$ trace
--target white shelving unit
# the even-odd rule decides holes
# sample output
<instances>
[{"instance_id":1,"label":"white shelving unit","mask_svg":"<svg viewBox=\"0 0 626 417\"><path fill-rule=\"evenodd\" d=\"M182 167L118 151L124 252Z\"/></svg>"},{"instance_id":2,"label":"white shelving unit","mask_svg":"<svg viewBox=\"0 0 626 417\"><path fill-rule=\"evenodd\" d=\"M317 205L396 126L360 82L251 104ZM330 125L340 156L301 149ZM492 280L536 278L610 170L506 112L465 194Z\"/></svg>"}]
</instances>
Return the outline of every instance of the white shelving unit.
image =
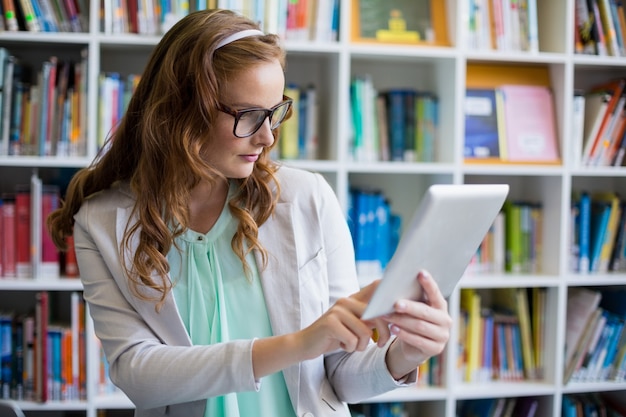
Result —
<instances>
[{"instance_id":1,"label":"white shelving unit","mask_svg":"<svg viewBox=\"0 0 626 417\"><path fill-rule=\"evenodd\" d=\"M626 274L578 275L568 271L568 230L571 192L579 190L626 192L626 168L581 168L572 158L570 117L574 90L587 88L610 77L625 75L626 58L579 56L573 54L574 0L538 1L540 53L531 54L467 50L465 46L465 0L447 0L448 24L452 47L422 47L352 44L349 39L351 1L342 1L340 41L333 43L287 43L288 55L287 81L317 85L320 102L320 135L321 159L316 161L285 161L290 165L321 172L334 188L342 205L347 208L349 186L367 185L382 188L392 203L392 209L407 219L428 185L435 183L472 183L505 182L511 185L511 198L540 201L544 208L542 273L538 275L483 275L464 277L449 302L452 317L458 317L460 309L460 288L548 287L546 362L545 379L538 382L468 384L459 382L454 367L457 354L455 342L459 331L458 324L454 326L450 343L445 353L445 386L440 388L402 388L370 401L407 401L423 415L454 417L460 401L473 398L536 396L540 398L538 417L560 416L561 400L564 394L609 391L626 391L626 384L609 382L564 384L562 376L567 290L575 286L626 286ZM563 164L558 166L492 165L463 164L463 104L467 66L474 63L516 66L543 66L549 68L556 105L558 130ZM440 101L440 129L436 163L360 163L351 161L349 149L350 128L349 87L351 76L371 74L376 88L409 87L435 92ZM79 59L81 48L89 50L89 132L87 157L71 159L20 157L0 157L0 191L10 191L17 182L26 183L34 169L44 178L62 178L67 169L86 166L96 154L97 77L101 71L118 71L123 74L140 73L153 47L160 38L131 35L108 36L98 32L98 1L91 0L90 32L85 34L44 34L0 32L0 44L16 54L22 54L35 67L50 55ZM88 340L88 398L86 402L37 404L26 402L20 404L28 415L63 410L84 410L86 417L95 417L100 409L130 409L133 405L122 395L96 396L98 354L95 340L91 336ZM36 278L29 280L0 280L0 307L14 297L32 304L32 295L36 290L67 291L81 290L78 280L41 281Z\"/></svg>"}]
</instances>

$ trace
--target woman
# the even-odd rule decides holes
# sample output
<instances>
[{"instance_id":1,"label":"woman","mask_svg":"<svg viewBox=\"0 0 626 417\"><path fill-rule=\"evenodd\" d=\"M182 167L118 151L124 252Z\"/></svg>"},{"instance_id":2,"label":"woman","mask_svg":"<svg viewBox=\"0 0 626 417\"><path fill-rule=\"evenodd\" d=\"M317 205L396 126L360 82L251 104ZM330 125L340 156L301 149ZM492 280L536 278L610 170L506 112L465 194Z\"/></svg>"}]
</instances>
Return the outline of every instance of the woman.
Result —
<instances>
[{"instance_id":1,"label":"woman","mask_svg":"<svg viewBox=\"0 0 626 417\"><path fill-rule=\"evenodd\" d=\"M291 100L283 95L285 57L277 36L263 34L252 21L226 10L193 12L173 26L154 50L124 117L103 154L92 166L78 172L69 185L64 205L50 216L48 225L57 245L63 249L65 237L73 233L86 302L109 363L111 380L137 405L136 416L349 416L346 402L356 402L414 381L418 364L441 351L449 337L450 320L446 303L434 282L425 272L418 277L430 302L398 301L394 314L367 322L359 319L377 283L358 291L352 244L346 220L331 188L320 175L280 166L269 159L279 124L290 114ZM371 341L373 327L379 334L378 344Z\"/></svg>"}]
</instances>

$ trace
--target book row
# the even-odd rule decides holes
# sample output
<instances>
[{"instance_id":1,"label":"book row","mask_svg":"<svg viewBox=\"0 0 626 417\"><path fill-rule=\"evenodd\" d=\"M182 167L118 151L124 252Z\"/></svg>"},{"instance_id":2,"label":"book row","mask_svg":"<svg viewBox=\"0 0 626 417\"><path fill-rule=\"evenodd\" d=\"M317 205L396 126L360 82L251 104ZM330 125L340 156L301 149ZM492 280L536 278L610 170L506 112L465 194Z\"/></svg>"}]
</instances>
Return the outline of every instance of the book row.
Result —
<instances>
[{"instance_id":1,"label":"book row","mask_svg":"<svg viewBox=\"0 0 626 417\"><path fill-rule=\"evenodd\" d=\"M81 0L3 0L0 4L0 31L58 32L86 32L88 27L88 2Z\"/></svg>"},{"instance_id":2,"label":"book row","mask_svg":"<svg viewBox=\"0 0 626 417\"><path fill-rule=\"evenodd\" d=\"M581 192L573 197L572 202L570 227L571 245L570 267L572 271L583 273L602 273L626 270L626 257L624 243L626 228L626 203L616 192L597 192L593 193Z\"/></svg>"},{"instance_id":3,"label":"book row","mask_svg":"<svg viewBox=\"0 0 626 417\"><path fill-rule=\"evenodd\" d=\"M593 288L575 287L568 290L564 381L603 381L610 380L623 382L626 378L626 332L624 328L626 317L626 312L624 308L625 290L618 288L610 288L599 290Z\"/></svg>"},{"instance_id":4,"label":"book row","mask_svg":"<svg viewBox=\"0 0 626 417\"><path fill-rule=\"evenodd\" d=\"M467 22L468 33L467 42L468 48L473 49L508 51L525 51L535 53L539 51L537 9L537 0L466 0L468 9Z\"/></svg>"},{"instance_id":5,"label":"book row","mask_svg":"<svg viewBox=\"0 0 626 417\"><path fill-rule=\"evenodd\" d=\"M466 162L527 162L560 163L560 156L554 106L553 93L549 87L534 85L502 85L495 88L468 88L465 95L464 108L465 125L464 154Z\"/></svg>"},{"instance_id":6,"label":"book row","mask_svg":"<svg viewBox=\"0 0 626 417\"><path fill-rule=\"evenodd\" d=\"M624 6L622 0L575 0L574 25L575 53L605 56L626 56L626 23Z\"/></svg>"},{"instance_id":7,"label":"book row","mask_svg":"<svg viewBox=\"0 0 626 417\"><path fill-rule=\"evenodd\" d=\"M68 251L60 253L54 245L45 225L45 220L50 212L58 207L60 198L59 187L54 185L43 185L38 177L33 176L30 184L20 184L15 186L15 193L3 193L0 198L0 278L21 278L36 279L57 278L62 275L68 277L78 277L78 270L72 237L68 238Z\"/></svg>"},{"instance_id":8,"label":"book row","mask_svg":"<svg viewBox=\"0 0 626 417\"><path fill-rule=\"evenodd\" d=\"M354 417L402 417L407 416L406 405L401 402L389 402L387 403L369 403L350 406L351 416Z\"/></svg>"},{"instance_id":9,"label":"book row","mask_svg":"<svg viewBox=\"0 0 626 417\"><path fill-rule=\"evenodd\" d=\"M301 0L206 0L162 2L135 0L128 1L114 0L101 1L101 30L105 33L136 33L144 35L158 35L164 33L179 20L189 13L198 10L218 8L234 10L258 22L265 32L277 34L286 40L305 41L336 41L339 27L339 0L319 0L312 2Z\"/></svg>"},{"instance_id":10,"label":"book row","mask_svg":"<svg viewBox=\"0 0 626 417\"><path fill-rule=\"evenodd\" d=\"M461 310L459 340L459 354L457 368L460 380L467 382L537 380L543 378L545 364L544 357L546 293L546 288L500 288L487 291L481 291L474 289L461 289Z\"/></svg>"},{"instance_id":11,"label":"book row","mask_svg":"<svg viewBox=\"0 0 626 417\"><path fill-rule=\"evenodd\" d=\"M99 74L98 87L99 91L98 98L98 123L97 142L99 147L102 147L118 125L126 110L131 97L135 90L140 80L141 76L136 74L131 74L124 76L117 72L108 72Z\"/></svg>"},{"instance_id":12,"label":"book row","mask_svg":"<svg viewBox=\"0 0 626 417\"><path fill-rule=\"evenodd\" d=\"M318 157L319 139L318 135L319 123L319 106L316 86L312 85L301 86L294 83L288 83L283 94L293 99L291 114L290 118L283 122L279 130L279 146L275 148L279 151L276 157L287 160L292 159L302 159L313 160Z\"/></svg>"},{"instance_id":13,"label":"book row","mask_svg":"<svg viewBox=\"0 0 626 417\"><path fill-rule=\"evenodd\" d=\"M82 59L77 62L60 60L55 55L44 61L38 69L32 68L15 54L0 46L0 155L69 156L85 155L87 116L86 75L87 55L86 50L82 51Z\"/></svg>"},{"instance_id":14,"label":"book row","mask_svg":"<svg viewBox=\"0 0 626 417\"><path fill-rule=\"evenodd\" d=\"M70 314L69 321L61 321L51 313L52 295L45 291L36 292L35 305L33 310L23 314L10 312L0 313L0 363L1 367L0 380L2 389L1 398L42 402L53 401L84 400L86 395L85 305L81 295L77 291L70 294Z\"/></svg>"},{"instance_id":15,"label":"book row","mask_svg":"<svg viewBox=\"0 0 626 417\"><path fill-rule=\"evenodd\" d=\"M364 282L380 276L390 260L398 244L400 235L402 221L400 216L391 211L390 203L383 193L377 190L355 189L350 190L350 205L348 213L348 222L352 236L355 252L356 265L359 276Z\"/></svg>"},{"instance_id":16,"label":"book row","mask_svg":"<svg viewBox=\"0 0 626 417\"><path fill-rule=\"evenodd\" d=\"M626 406L623 401L619 399L614 395L610 395L610 393L586 393L582 394L568 394L563 396L561 413L562 417L580 417L595 416L618 417L622 417L626 416Z\"/></svg>"},{"instance_id":17,"label":"book row","mask_svg":"<svg viewBox=\"0 0 626 417\"><path fill-rule=\"evenodd\" d=\"M535 397L511 397L509 398L490 398L466 400L457 407L459 412L457 413L458 417L533 417L538 414L539 399Z\"/></svg>"},{"instance_id":18,"label":"book row","mask_svg":"<svg viewBox=\"0 0 626 417\"><path fill-rule=\"evenodd\" d=\"M502 210L497 216L472 259L466 270L466 274L485 273L537 273L541 271L542 246L541 240L543 220L543 210L541 204L532 202L506 200Z\"/></svg>"},{"instance_id":19,"label":"book row","mask_svg":"<svg viewBox=\"0 0 626 417\"><path fill-rule=\"evenodd\" d=\"M433 93L408 89L396 89L384 91L377 91L370 75L354 77L350 85L350 97L352 124L351 139L351 153L354 160L362 162L383 161L432 162L436 160L435 152L439 125L439 100Z\"/></svg>"},{"instance_id":20,"label":"book row","mask_svg":"<svg viewBox=\"0 0 626 417\"><path fill-rule=\"evenodd\" d=\"M573 100L573 113L572 122L574 150L574 161L584 166L623 166L626 150L626 79L621 78L609 80L596 85L586 91L576 91Z\"/></svg>"}]
</instances>

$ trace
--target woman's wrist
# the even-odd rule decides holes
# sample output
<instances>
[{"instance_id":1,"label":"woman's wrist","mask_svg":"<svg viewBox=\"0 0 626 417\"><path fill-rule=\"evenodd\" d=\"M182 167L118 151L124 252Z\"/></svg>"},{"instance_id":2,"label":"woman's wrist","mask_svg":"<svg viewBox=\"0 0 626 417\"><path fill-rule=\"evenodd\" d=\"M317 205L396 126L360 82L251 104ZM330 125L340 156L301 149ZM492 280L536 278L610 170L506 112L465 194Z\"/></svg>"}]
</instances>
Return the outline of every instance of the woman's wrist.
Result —
<instances>
[{"instance_id":1,"label":"woman's wrist","mask_svg":"<svg viewBox=\"0 0 626 417\"><path fill-rule=\"evenodd\" d=\"M391 375L396 381L400 381L406 378L408 374L416 370L416 369L426 358L419 361L411 360L407 359L402 350L401 344L398 339L394 339L389 346L386 355L385 359L388 370Z\"/></svg>"}]
</instances>

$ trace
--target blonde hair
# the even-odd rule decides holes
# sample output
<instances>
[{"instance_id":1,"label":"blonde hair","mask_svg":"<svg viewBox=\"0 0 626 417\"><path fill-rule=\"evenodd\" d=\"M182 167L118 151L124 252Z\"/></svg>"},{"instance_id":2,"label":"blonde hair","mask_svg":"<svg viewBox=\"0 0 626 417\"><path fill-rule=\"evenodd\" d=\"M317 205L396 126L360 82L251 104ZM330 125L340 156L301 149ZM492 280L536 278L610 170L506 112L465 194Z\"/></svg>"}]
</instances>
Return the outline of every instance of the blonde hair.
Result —
<instances>
[{"instance_id":1,"label":"blonde hair","mask_svg":"<svg viewBox=\"0 0 626 417\"><path fill-rule=\"evenodd\" d=\"M278 60L285 67L285 53L277 36L271 34L245 37L216 49L219 42L239 31L259 28L251 20L228 10L204 10L189 14L178 22L166 33L153 52L121 123L107 143L107 151L98 156L92 165L77 172L70 182L62 206L48 217L47 224L57 248L66 249L65 238L72 234L75 215L84 201L92 195L121 181L128 182L136 197L133 211L138 217L138 223L127 225L120 249L122 257L134 234L139 233L139 243L132 260L132 271L127 271L135 296L146 299L145 292L140 291L142 286L158 290L157 309L172 287L168 277L169 267L166 257L176 237L188 229L190 190L201 182L216 183L227 179L204 161L210 139L205 133L215 120L221 87L240 72L260 63ZM232 241L233 250L242 261L247 273L250 269L244 259L253 249L259 252L265 265L268 255L258 240L258 229L274 211L279 190L275 177L277 166L269 157L271 148L265 148L256 163L250 177L235 180L238 187L235 197L229 201L229 207L239 224ZM173 233L167 225L180 225ZM158 281L152 277L156 270Z\"/></svg>"}]
</instances>

